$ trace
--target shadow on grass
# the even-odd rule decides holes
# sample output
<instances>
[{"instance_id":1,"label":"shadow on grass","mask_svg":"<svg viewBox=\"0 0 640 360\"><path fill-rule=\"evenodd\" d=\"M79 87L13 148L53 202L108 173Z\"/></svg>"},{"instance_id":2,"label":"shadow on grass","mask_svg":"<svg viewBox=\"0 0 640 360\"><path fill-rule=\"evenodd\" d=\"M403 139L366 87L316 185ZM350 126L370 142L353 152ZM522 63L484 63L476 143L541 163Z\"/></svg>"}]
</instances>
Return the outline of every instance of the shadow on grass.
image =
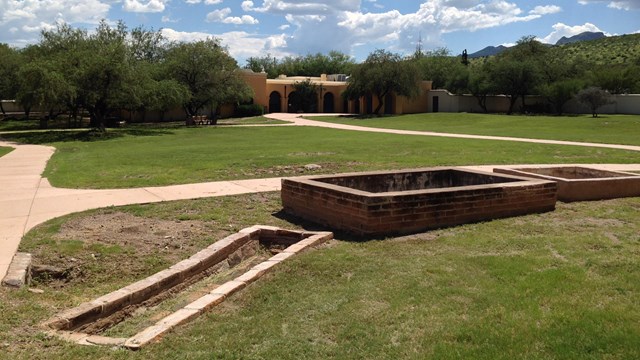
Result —
<instances>
[{"instance_id":1,"label":"shadow on grass","mask_svg":"<svg viewBox=\"0 0 640 360\"><path fill-rule=\"evenodd\" d=\"M0 135L3 140L11 141L23 144L46 144L58 142L91 142L106 141L127 136L161 136L175 134L167 129L145 129L137 128L135 129L127 129L109 130L102 132L95 130L78 130L56 131L41 131L25 132L9 134L4 134Z\"/></svg>"}]
</instances>

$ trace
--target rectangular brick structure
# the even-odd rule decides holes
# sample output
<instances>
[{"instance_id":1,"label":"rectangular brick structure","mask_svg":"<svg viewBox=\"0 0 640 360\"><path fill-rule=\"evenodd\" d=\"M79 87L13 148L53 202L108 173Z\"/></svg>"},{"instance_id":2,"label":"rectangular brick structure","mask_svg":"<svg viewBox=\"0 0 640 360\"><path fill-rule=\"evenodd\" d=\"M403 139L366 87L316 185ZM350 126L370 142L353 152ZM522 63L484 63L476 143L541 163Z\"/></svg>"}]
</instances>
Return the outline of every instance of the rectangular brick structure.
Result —
<instances>
[{"instance_id":1,"label":"rectangular brick structure","mask_svg":"<svg viewBox=\"0 0 640 360\"><path fill-rule=\"evenodd\" d=\"M632 173L612 171L608 171L586 167L572 166L565 167L507 168L495 168L494 172L503 174L507 174L530 177L554 181L558 182L558 199L564 202L600 200L626 197L633 197L640 196L640 175Z\"/></svg>"},{"instance_id":2,"label":"rectangular brick structure","mask_svg":"<svg viewBox=\"0 0 640 360\"><path fill-rule=\"evenodd\" d=\"M178 325L185 323L216 306L233 294L255 281L272 268L288 258L333 238L333 234L329 232L315 232L287 230L274 227L257 225L238 232L212 244L189 258L181 261L168 268L146 278L93 300L79 305L56 315L42 324L48 333L79 344L121 346L131 349L138 349L160 338ZM273 244L285 247L281 252L256 265L245 273L214 288L211 292L128 338L112 338L85 332L86 328L121 311L126 311L125 317L130 316L133 312L127 311L128 307L142 304L161 292L179 290L179 282L198 280L207 275L206 271L224 262L228 262L233 255L242 256L249 246L258 244L268 246ZM246 257L251 257L252 252L247 251Z\"/></svg>"},{"instance_id":3,"label":"rectangular brick structure","mask_svg":"<svg viewBox=\"0 0 640 360\"><path fill-rule=\"evenodd\" d=\"M371 237L417 233L425 230L526 214L550 211L555 209L557 186L553 181L453 168L424 168L387 172L382 171L320 176L313 176L283 179L281 193L284 211L298 217L326 226L331 229L344 231L358 236Z\"/></svg>"}]
</instances>

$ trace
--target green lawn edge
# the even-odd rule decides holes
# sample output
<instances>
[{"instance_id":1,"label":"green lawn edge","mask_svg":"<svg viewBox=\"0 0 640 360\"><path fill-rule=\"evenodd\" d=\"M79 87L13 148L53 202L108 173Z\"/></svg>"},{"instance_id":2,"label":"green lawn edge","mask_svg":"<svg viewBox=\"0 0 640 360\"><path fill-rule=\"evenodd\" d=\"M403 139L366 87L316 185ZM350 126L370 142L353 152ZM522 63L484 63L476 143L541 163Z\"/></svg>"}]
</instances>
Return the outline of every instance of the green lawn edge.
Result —
<instances>
[{"instance_id":1,"label":"green lawn edge","mask_svg":"<svg viewBox=\"0 0 640 360\"><path fill-rule=\"evenodd\" d=\"M156 186L227 180L292 176L308 174L424 167L434 166L581 163L640 163L640 153L622 150L500 141L461 139L360 132L313 127L268 126L264 127L220 127L145 129L127 129L107 132L106 136L88 132L56 132L2 135L12 141L51 144L58 149L47 165L44 175L54 186L70 188L122 188ZM320 171L310 172L303 169L306 164L317 164L323 167Z\"/></svg>"},{"instance_id":2,"label":"green lawn edge","mask_svg":"<svg viewBox=\"0 0 640 360\"><path fill-rule=\"evenodd\" d=\"M594 118L589 115L562 116L481 114L475 113L430 113L419 114L362 118L352 117L309 117L312 120L377 128L422 131L427 131L476 135L501 136L525 138L615 144L640 145L640 138L636 135L640 133L640 115L604 115Z\"/></svg>"},{"instance_id":3,"label":"green lawn edge","mask_svg":"<svg viewBox=\"0 0 640 360\"><path fill-rule=\"evenodd\" d=\"M11 147L0 147L0 157L1 157L9 153L15 149Z\"/></svg>"}]
</instances>

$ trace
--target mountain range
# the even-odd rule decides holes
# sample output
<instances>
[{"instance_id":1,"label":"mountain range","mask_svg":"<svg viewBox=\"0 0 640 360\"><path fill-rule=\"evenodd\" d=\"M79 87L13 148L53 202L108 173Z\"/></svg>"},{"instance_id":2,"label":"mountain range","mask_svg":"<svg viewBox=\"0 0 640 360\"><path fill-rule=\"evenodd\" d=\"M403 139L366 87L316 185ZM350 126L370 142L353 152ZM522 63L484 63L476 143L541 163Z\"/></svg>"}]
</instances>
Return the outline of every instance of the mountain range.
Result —
<instances>
[{"instance_id":1,"label":"mountain range","mask_svg":"<svg viewBox=\"0 0 640 360\"><path fill-rule=\"evenodd\" d=\"M584 41L594 40L601 39L607 36L602 32L585 32L569 37L563 37L556 42L555 46L564 45ZM481 50L468 55L468 58L475 58L493 56L498 54L509 48L500 44L499 46L489 46Z\"/></svg>"}]
</instances>

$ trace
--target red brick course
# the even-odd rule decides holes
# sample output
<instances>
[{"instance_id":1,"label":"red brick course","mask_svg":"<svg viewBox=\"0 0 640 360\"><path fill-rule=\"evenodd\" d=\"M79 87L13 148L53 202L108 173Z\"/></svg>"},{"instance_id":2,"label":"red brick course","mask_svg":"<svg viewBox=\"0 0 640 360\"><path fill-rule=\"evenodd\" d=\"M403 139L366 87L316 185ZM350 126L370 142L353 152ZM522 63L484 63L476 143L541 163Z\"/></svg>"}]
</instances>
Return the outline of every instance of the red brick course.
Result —
<instances>
[{"instance_id":1,"label":"red brick course","mask_svg":"<svg viewBox=\"0 0 640 360\"><path fill-rule=\"evenodd\" d=\"M281 195L285 211L305 219L360 236L376 236L406 234L437 228L506 217L550 211L555 209L557 191L555 182L507 176L508 182L492 184L462 186L416 190L373 193L332 184L325 181L326 177L310 177L283 179ZM430 171L435 169L418 169L417 171ZM473 172L474 177L483 173Z\"/></svg>"}]
</instances>

